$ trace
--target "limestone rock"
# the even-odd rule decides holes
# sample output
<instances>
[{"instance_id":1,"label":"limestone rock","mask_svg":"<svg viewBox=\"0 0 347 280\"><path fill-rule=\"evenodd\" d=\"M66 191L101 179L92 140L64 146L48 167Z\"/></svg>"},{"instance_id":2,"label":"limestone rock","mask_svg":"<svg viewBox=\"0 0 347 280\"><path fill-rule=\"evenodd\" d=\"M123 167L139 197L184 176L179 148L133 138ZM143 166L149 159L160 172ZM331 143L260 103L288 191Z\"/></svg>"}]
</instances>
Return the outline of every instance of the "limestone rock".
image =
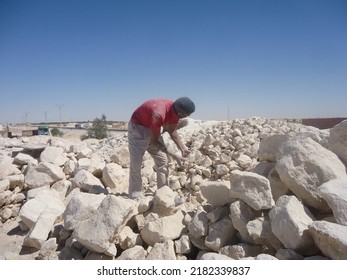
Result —
<instances>
[{"instance_id":1,"label":"limestone rock","mask_svg":"<svg viewBox=\"0 0 347 280\"><path fill-rule=\"evenodd\" d=\"M111 160L116 163L125 168L129 168L130 166L130 156L128 147L123 146L118 148L117 148L111 156Z\"/></svg>"},{"instance_id":2,"label":"limestone rock","mask_svg":"<svg viewBox=\"0 0 347 280\"><path fill-rule=\"evenodd\" d=\"M267 209L271 209L275 204L272 196L270 184L268 179L263 176L250 172L244 172L236 170L231 173L231 179L230 196L241 199L250 206L256 210Z\"/></svg>"},{"instance_id":3,"label":"limestone rock","mask_svg":"<svg viewBox=\"0 0 347 280\"><path fill-rule=\"evenodd\" d=\"M115 256L117 252L115 245L113 242L116 238L122 229L130 219L132 217L136 214L135 210L136 208L133 201L112 195L107 195L98 208L95 214L89 219L80 222L77 226L73 233L73 237L86 247L93 251L100 253L104 253L111 256Z\"/></svg>"},{"instance_id":4,"label":"limestone rock","mask_svg":"<svg viewBox=\"0 0 347 280\"><path fill-rule=\"evenodd\" d=\"M183 232L184 232L185 226L183 223L184 216L181 210L176 212L176 213L170 216L166 216L147 223L145 225L142 229L140 233L142 238L148 245L153 246L158 242L163 242L166 240L174 240L180 237Z\"/></svg>"},{"instance_id":5,"label":"limestone rock","mask_svg":"<svg viewBox=\"0 0 347 280\"><path fill-rule=\"evenodd\" d=\"M45 150L41 153L40 158L40 162L46 162L54 164L60 166L62 166L67 162L68 158L62 153L64 153L64 149L60 147L55 147L52 146L45 148Z\"/></svg>"},{"instance_id":6,"label":"limestone rock","mask_svg":"<svg viewBox=\"0 0 347 280\"><path fill-rule=\"evenodd\" d=\"M118 260L145 260L147 255L147 254L146 250L142 247L138 245L134 246L134 247L124 250L121 254L117 259Z\"/></svg>"},{"instance_id":7,"label":"limestone rock","mask_svg":"<svg viewBox=\"0 0 347 280\"><path fill-rule=\"evenodd\" d=\"M224 218L220 220L211 225L210 225L208 234L205 239L205 242L206 246L213 250L213 251L218 252L220 248L227 245L232 243L236 238L236 231L230 219L228 218Z\"/></svg>"},{"instance_id":8,"label":"limestone rock","mask_svg":"<svg viewBox=\"0 0 347 280\"><path fill-rule=\"evenodd\" d=\"M77 187L86 192L95 193L106 193L106 191L101 181L91 173L85 170L81 170L73 177L75 178L71 179L73 187Z\"/></svg>"},{"instance_id":9,"label":"limestone rock","mask_svg":"<svg viewBox=\"0 0 347 280\"><path fill-rule=\"evenodd\" d=\"M332 128L330 130L329 136L327 140L327 144L328 148L336 154L344 163L347 167L347 120L344 120Z\"/></svg>"},{"instance_id":10,"label":"limestone rock","mask_svg":"<svg viewBox=\"0 0 347 280\"><path fill-rule=\"evenodd\" d=\"M60 180L64 179L65 175L61 168L59 166L52 163L46 162L41 162L36 166L31 166L25 177L25 184L27 188L31 189L41 187L47 185L51 185Z\"/></svg>"},{"instance_id":11,"label":"limestone rock","mask_svg":"<svg viewBox=\"0 0 347 280\"><path fill-rule=\"evenodd\" d=\"M62 215L65 209L65 206L58 192L51 190L43 190L39 192L35 198L28 200L22 207L19 213L20 218L23 223L30 229L33 227L42 213L47 211L56 213L56 217Z\"/></svg>"},{"instance_id":12,"label":"limestone rock","mask_svg":"<svg viewBox=\"0 0 347 280\"><path fill-rule=\"evenodd\" d=\"M247 227L248 222L253 220L257 217L261 215L261 212L255 210L242 201L238 200L236 201L230 205L230 217L232 221L233 225L240 235L243 241L247 242L251 244L255 244L255 243L248 230Z\"/></svg>"},{"instance_id":13,"label":"limestone rock","mask_svg":"<svg viewBox=\"0 0 347 280\"><path fill-rule=\"evenodd\" d=\"M188 229L190 234L196 238L199 238L207 235L208 233L208 222L207 213L204 209L204 208L200 206L197 210L193 218L189 224L188 225Z\"/></svg>"},{"instance_id":14,"label":"limestone rock","mask_svg":"<svg viewBox=\"0 0 347 280\"><path fill-rule=\"evenodd\" d=\"M146 260L176 260L176 256L174 248L174 242L171 240L166 240L162 243L155 243L153 247L146 258Z\"/></svg>"},{"instance_id":15,"label":"limestone rock","mask_svg":"<svg viewBox=\"0 0 347 280\"><path fill-rule=\"evenodd\" d=\"M323 253L330 258L334 260L347 260L347 227L342 225L331 223L324 221L315 221L309 225L309 231L313 238L316 244Z\"/></svg>"},{"instance_id":16,"label":"limestone rock","mask_svg":"<svg viewBox=\"0 0 347 280\"><path fill-rule=\"evenodd\" d=\"M153 212L158 213L159 216L168 216L172 214L175 208L175 194L171 189L171 188L167 186L164 186L159 189L156 192L153 199L153 207L152 205Z\"/></svg>"},{"instance_id":17,"label":"limestone rock","mask_svg":"<svg viewBox=\"0 0 347 280\"><path fill-rule=\"evenodd\" d=\"M318 192L324 199L332 210L334 214L335 219L339 224L347 226L347 180L341 180L337 179L333 180L327 182L318 187Z\"/></svg>"},{"instance_id":18,"label":"limestone rock","mask_svg":"<svg viewBox=\"0 0 347 280\"><path fill-rule=\"evenodd\" d=\"M264 252L262 246L256 245L251 245L247 243L238 243L240 244L233 245L229 245L222 247L219 251L219 253L233 259L240 259L248 257L255 257L260 254Z\"/></svg>"},{"instance_id":19,"label":"limestone rock","mask_svg":"<svg viewBox=\"0 0 347 280\"><path fill-rule=\"evenodd\" d=\"M308 232L308 226L313 222L314 218L307 208L294 196L283 196L276 201L276 206L270 210L269 214L272 230L275 236L284 244L285 248L291 249L296 251L311 255L318 252L311 235Z\"/></svg>"},{"instance_id":20,"label":"limestone rock","mask_svg":"<svg viewBox=\"0 0 347 280\"><path fill-rule=\"evenodd\" d=\"M119 164L115 163L109 163L107 164L106 164L102 172L102 181L105 185L108 188L112 189L112 192L117 193L127 193L128 189L128 185L129 179L128 171L123 169Z\"/></svg>"},{"instance_id":21,"label":"limestone rock","mask_svg":"<svg viewBox=\"0 0 347 280\"><path fill-rule=\"evenodd\" d=\"M64 227L68 230L73 230L77 227L79 223L83 221L91 218L96 213L98 208L103 200L107 197L103 194L98 195L80 192L75 192L70 199L69 203L68 203L64 212Z\"/></svg>"},{"instance_id":22,"label":"limestone rock","mask_svg":"<svg viewBox=\"0 0 347 280\"><path fill-rule=\"evenodd\" d=\"M203 182L200 186L200 190L207 203L211 204L213 206L222 206L228 203L232 202L232 198L229 196L230 190L230 182L226 181L221 182L213 181L205 181L207 182Z\"/></svg>"},{"instance_id":23,"label":"limestone rock","mask_svg":"<svg viewBox=\"0 0 347 280\"><path fill-rule=\"evenodd\" d=\"M39 162L31 156L27 154L23 153L18 153L14 158L13 163L20 166L26 165L30 163L36 164Z\"/></svg>"},{"instance_id":24,"label":"limestone rock","mask_svg":"<svg viewBox=\"0 0 347 280\"><path fill-rule=\"evenodd\" d=\"M346 168L336 155L319 144L310 138L297 138L293 137L288 139L282 147L278 156L276 163L276 169L281 179L292 192L306 204L315 208L324 210L329 209L327 204L318 193L318 187L325 182L335 179L342 179L346 178Z\"/></svg>"}]
</instances>

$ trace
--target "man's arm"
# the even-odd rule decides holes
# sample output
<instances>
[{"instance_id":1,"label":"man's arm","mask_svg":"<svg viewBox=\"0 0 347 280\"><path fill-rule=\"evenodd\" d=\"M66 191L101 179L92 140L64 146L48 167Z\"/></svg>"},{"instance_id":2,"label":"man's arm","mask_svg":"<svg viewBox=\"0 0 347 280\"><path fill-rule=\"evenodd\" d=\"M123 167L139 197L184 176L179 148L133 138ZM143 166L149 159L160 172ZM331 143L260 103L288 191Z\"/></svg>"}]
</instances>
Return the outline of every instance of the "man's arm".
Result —
<instances>
[{"instance_id":1,"label":"man's arm","mask_svg":"<svg viewBox=\"0 0 347 280\"><path fill-rule=\"evenodd\" d=\"M175 130L170 133L169 131L169 133L171 138L177 146L181 151L183 157L187 157L188 156L190 152L189 150L184 144L181 139L181 138L178 133L177 130Z\"/></svg>"},{"instance_id":2,"label":"man's arm","mask_svg":"<svg viewBox=\"0 0 347 280\"><path fill-rule=\"evenodd\" d=\"M177 131L177 124L171 124L164 127L165 131L167 131L172 139L176 145L180 150L183 157L187 157L188 156L190 152L189 150L182 141L180 136Z\"/></svg>"},{"instance_id":3,"label":"man's arm","mask_svg":"<svg viewBox=\"0 0 347 280\"><path fill-rule=\"evenodd\" d=\"M186 146L183 143L179 135L176 130L177 124L166 125L163 127L164 131L167 131L174 142L181 151L182 157L167 149L166 145L162 142L158 140L161 134L161 126L159 126L159 124L161 120L159 115L155 113L152 116L152 124L154 124L151 129L151 144L157 147L162 151L174 158L180 165L183 158L188 156L190 152Z\"/></svg>"},{"instance_id":4,"label":"man's arm","mask_svg":"<svg viewBox=\"0 0 347 280\"><path fill-rule=\"evenodd\" d=\"M153 145L155 146L162 151L176 159L178 161L182 159L178 159L176 154L169 150L163 142L159 141L160 133L160 131L157 131L151 130L151 145Z\"/></svg>"}]
</instances>

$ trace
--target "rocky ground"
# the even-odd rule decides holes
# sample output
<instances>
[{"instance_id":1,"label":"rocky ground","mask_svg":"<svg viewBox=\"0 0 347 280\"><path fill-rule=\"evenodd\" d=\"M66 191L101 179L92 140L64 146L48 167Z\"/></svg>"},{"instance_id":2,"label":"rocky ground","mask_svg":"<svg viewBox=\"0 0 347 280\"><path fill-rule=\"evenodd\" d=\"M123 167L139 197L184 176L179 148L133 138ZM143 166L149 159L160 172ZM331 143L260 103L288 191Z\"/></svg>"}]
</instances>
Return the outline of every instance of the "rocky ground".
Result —
<instances>
[{"instance_id":1,"label":"rocky ground","mask_svg":"<svg viewBox=\"0 0 347 280\"><path fill-rule=\"evenodd\" d=\"M1 222L0 225L0 238L1 242L0 249L0 259L23 260L32 260L37 258L39 251L35 248L23 247L23 242L26 235L27 231L22 230L19 225L20 221L19 216L8 219L5 223ZM77 143L80 141L81 133L70 132L64 134L63 139ZM43 138L41 142L46 142L47 140L45 136L39 138ZM6 150L11 150L10 148Z\"/></svg>"},{"instance_id":2,"label":"rocky ground","mask_svg":"<svg viewBox=\"0 0 347 280\"><path fill-rule=\"evenodd\" d=\"M8 219L5 223L1 222L0 225L0 238L1 242L0 249L0 259L25 260L32 260L38 258L39 252L36 248L32 248L23 246L24 239L27 233L27 230L22 230L19 225L21 221L19 216ZM5 145L2 146L2 153L9 153L9 151L16 150L16 148L7 148L5 143L9 143L13 142L21 146L25 143L47 143L50 137L43 136L39 136L33 141L29 138L23 138L18 141L8 141L8 139L1 139L0 142ZM61 138L68 143L78 145L81 141L81 136L85 134L85 130L66 130ZM125 132L112 132L111 137L115 137L124 133Z\"/></svg>"},{"instance_id":3,"label":"rocky ground","mask_svg":"<svg viewBox=\"0 0 347 280\"><path fill-rule=\"evenodd\" d=\"M144 197L139 201L130 200L126 197L129 168L129 158L126 132L101 140L92 139L81 141L78 134L68 133L61 138L39 136L14 139L0 138L0 259L347 259L347 176L346 172L347 154L347 121L343 122L329 130L321 130L282 120L271 120L258 118L226 122L202 121L189 119L182 123L179 133L192 151L182 168L170 160L170 185L157 190L155 167L151 158L146 153L142 170L144 187L143 191ZM169 148L175 150L174 145L165 134Z\"/></svg>"}]
</instances>

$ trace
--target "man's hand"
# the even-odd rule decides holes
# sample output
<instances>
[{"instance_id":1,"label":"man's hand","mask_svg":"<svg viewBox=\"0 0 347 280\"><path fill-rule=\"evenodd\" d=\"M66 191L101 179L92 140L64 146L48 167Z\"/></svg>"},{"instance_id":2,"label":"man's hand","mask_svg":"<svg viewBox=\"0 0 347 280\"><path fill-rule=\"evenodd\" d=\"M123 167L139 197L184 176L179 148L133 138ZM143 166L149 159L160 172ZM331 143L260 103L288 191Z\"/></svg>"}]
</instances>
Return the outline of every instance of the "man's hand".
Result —
<instances>
[{"instance_id":1,"label":"man's hand","mask_svg":"<svg viewBox=\"0 0 347 280\"><path fill-rule=\"evenodd\" d=\"M173 154L172 157L176 160L178 164L178 168L181 169L183 169L184 168L183 163L186 159L186 158L178 154Z\"/></svg>"},{"instance_id":2,"label":"man's hand","mask_svg":"<svg viewBox=\"0 0 347 280\"><path fill-rule=\"evenodd\" d=\"M181 151L183 159L184 158L188 157L191 151L186 147L184 147Z\"/></svg>"}]
</instances>

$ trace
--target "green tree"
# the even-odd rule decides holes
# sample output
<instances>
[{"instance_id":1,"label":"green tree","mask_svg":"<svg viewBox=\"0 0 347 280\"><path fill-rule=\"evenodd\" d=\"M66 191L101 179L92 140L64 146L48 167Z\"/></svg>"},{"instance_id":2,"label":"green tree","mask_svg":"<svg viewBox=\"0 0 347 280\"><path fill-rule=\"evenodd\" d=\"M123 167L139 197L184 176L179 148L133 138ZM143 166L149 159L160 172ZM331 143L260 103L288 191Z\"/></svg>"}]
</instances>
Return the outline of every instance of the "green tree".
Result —
<instances>
[{"instance_id":1,"label":"green tree","mask_svg":"<svg viewBox=\"0 0 347 280\"><path fill-rule=\"evenodd\" d=\"M55 137L57 136L61 137L65 134L62 132L57 128L53 128L52 130L51 128L51 135Z\"/></svg>"},{"instance_id":2,"label":"green tree","mask_svg":"<svg viewBox=\"0 0 347 280\"><path fill-rule=\"evenodd\" d=\"M107 127L106 116L103 114L101 118L102 119L96 118L95 118L93 122L92 127L87 130L87 134L86 135L82 135L81 138L83 140L91 138L100 139L107 138L108 136L107 131Z\"/></svg>"}]
</instances>

